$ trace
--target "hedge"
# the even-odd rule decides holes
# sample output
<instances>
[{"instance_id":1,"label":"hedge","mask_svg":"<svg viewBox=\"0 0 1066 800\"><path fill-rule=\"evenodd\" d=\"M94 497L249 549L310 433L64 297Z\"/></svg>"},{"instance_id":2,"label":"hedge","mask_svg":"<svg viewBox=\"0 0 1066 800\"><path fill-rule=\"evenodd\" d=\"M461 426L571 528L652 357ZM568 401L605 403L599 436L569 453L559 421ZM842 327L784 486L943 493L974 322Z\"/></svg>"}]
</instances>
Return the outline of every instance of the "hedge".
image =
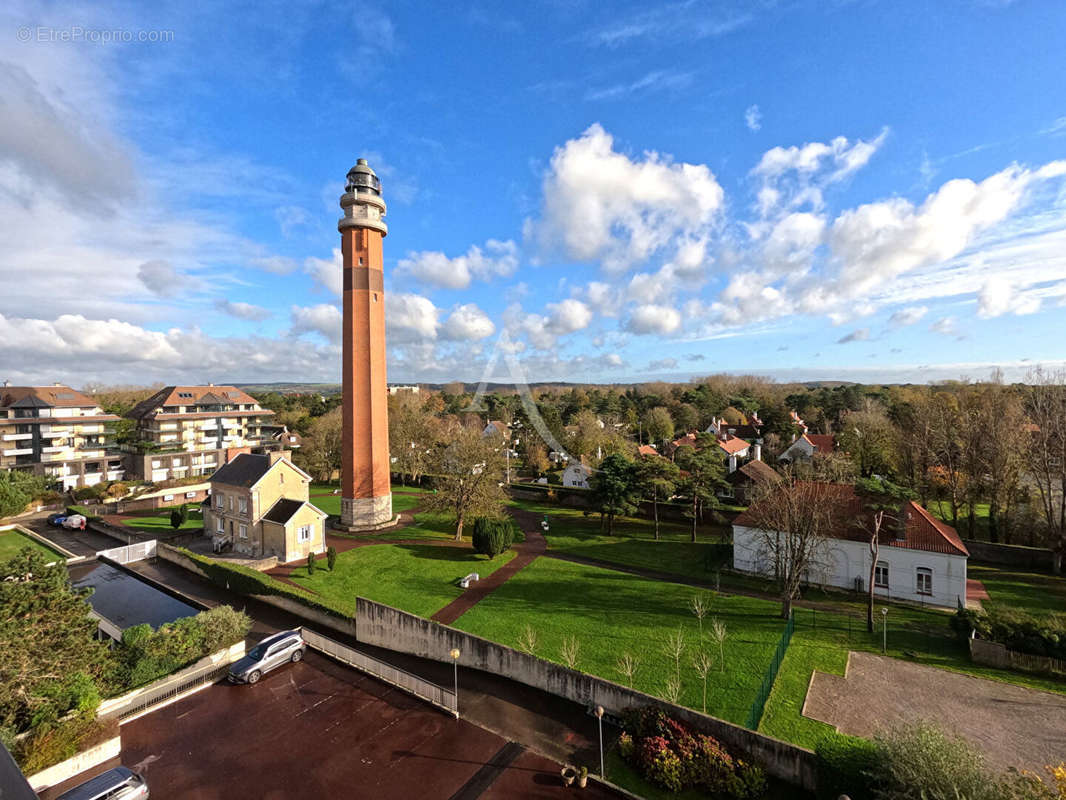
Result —
<instances>
[{"instance_id":1,"label":"hedge","mask_svg":"<svg viewBox=\"0 0 1066 800\"><path fill-rule=\"evenodd\" d=\"M340 619L349 620L349 616L339 609L324 604L314 599L303 590L287 585L251 568L217 561L184 548L178 548L179 552L197 564L213 582L222 587L243 595L268 595L284 597Z\"/></svg>"},{"instance_id":2,"label":"hedge","mask_svg":"<svg viewBox=\"0 0 1066 800\"><path fill-rule=\"evenodd\" d=\"M94 712L90 711L77 714L53 724L40 726L29 735L15 742L12 754L24 774L31 775L55 765L119 735L119 725L116 719L97 720Z\"/></svg>"},{"instance_id":3,"label":"hedge","mask_svg":"<svg viewBox=\"0 0 1066 800\"><path fill-rule=\"evenodd\" d=\"M978 638L999 643L1017 652L1066 660L1066 615L1049 612L1038 617L1021 609L986 601L982 610L960 608L951 620L951 625L962 640L969 639L971 631L976 631Z\"/></svg>"}]
</instances>

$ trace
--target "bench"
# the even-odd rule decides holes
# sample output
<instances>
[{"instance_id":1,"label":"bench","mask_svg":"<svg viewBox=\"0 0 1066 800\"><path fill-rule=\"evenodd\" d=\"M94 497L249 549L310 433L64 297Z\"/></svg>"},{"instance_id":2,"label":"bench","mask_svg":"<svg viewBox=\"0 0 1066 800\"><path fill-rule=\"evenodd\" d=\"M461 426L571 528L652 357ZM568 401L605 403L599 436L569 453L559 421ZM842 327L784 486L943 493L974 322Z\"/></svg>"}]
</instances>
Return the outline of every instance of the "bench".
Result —
<instances>
[{"instance_id":1,"label":"bench","mask_svg":"<svg viewBox=\"0 0 1066 800\"><path fill-rule=\"evenodd\" d=\"M459 580L459 586L463 589L467 589L474 582L478 581L479 577L478 573L471 573Z\"/></svg>"}]
</instances>

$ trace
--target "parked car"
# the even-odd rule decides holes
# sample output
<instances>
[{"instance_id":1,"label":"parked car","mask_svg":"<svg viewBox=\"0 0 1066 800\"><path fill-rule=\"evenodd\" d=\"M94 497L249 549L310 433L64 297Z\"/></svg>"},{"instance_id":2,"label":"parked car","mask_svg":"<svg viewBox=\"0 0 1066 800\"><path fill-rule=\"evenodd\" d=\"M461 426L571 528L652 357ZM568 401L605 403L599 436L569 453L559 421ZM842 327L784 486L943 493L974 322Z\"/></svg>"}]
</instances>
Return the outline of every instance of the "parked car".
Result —
<instances>
[{"instance_id":1,"label":"parked car","mask_svg":"<svg viewBox=\"0 0 1066 800\"><path fill-rule=\"evenodd\" d=\"M262 675L288 662L298 662L303 658L306 645L299 630L290 630L265 638L242 658L233 664L229 669L228 678L230 682L254 684L258 682Z\"/></svg>"},{"instance_id":2,"label":"parked car","mask_svg":"<svg viewBox=\"0 0 1066 800\"><path fill-rule=\"evenodd\" d=\"M87 520L84 516L75 514L65 518L61 524L65 528L69 529L86 530Z\"/></svg>"},{"instance_id":3,"label":"parked car","mask_svg":"<svg viewBox=\"0 0 1066 800\"><path fill-rule=\"evenodd\" d=\"M149 798L149 791L146 781L140 775L125 767L120 766L103 773L71 789L59 796L56 800L128 800Z\"/></svg>"},{"instance_id":4,"label":"parked car","mask_svg":"<svg viewBox=\"0 0 1066 800\"><path fill-rule=\"evenodd\" d=\"M62 525L67 516L66 513L61 512L51 514L47 519L48 524L54 526L58 527Z\"/></svg>"}]
</instances>

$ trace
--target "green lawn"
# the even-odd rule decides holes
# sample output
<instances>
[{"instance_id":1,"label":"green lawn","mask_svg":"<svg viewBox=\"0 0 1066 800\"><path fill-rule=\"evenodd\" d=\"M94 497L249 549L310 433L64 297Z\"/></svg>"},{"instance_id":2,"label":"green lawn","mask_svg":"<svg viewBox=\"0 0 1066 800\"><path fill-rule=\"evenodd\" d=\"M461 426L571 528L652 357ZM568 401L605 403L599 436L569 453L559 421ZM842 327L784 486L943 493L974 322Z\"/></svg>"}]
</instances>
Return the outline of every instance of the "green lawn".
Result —
<instances>
[{"instance_id":1,"label":"green lawn","mask_svg":"<svg viewBox=\"0 0 1066 800\"><path fill-rule=\"evenodd\" d=\"M992 601L1020 608L1035 614L1051 612L1066 612L1066 580L1061 577L1000 567L968 565L968 577L982 581Z\"/></svg>"},{"instance_id":2,"label":"green lawn","mask_svg":"<svg viewBox=\"0 0 1066 800\"><path fill-rule=\"evenodd\" d=\"M65 556L16 530L0 531L0 562L6 561L14 557L24 548L29 548L41 553L50 561L65 561Z\"/></svg>"},{"instance_id":3,"label":"green lawn","mask_svg":"<svg viewBox=\"0 0 1066 800\"><path fill-rule=\"evenodd\" d=\"M727 626L724 664L716 664L708 678L708 712L731 721L743 723L783 628L774 603L759 599L720 595L675 584L653 581L614 571L541 558L513 577L458 620L455 627L510 646L517 646L527 624L533 628L538 638L536 655L561 663L561 648L565 637L576 636L580 644L576 668L624 684L617 661L626 653L640 660L633 687L662 697L666 683L675 673L674 659L665 652L666 638L681 628L686 641L681 663L681 703L701 709L701 682L692 669L692 658L701 646L717 657L717 649L701 639L697 619L689 609L693 595L704 596L713 614Z\"/></svg>"},{"instance_id":4,"label":"green lawn","mask_svg":"<svg viewBox=\"0 0 1066 800\"><path fill-rule=\"evenodd\" d=\"M171 524L170 517L171 511L180 506L162 508L152 513L139 516L133 513L120 516L122 525L140 530L174 530ZM185 530L198 529L203 527L202 513L199 507L190 503L188 519L180 526L179 530Z\"/></svg>"},{"instance_id":5,"label":"green lawn","mask_svg":"<svg viewBox=\"0 0 1066 800\"><path fill-rule=\"evenodd\" d=\"M471 572L478 572L483 579L515 556L512 550L492 560L467 549L412 542L408 544L384 544L357 548L338 554L334 572L319 568L312 577L300 570L290 577L293 582L316 593L316 599L349 615L355 614L355 597L362 596L428 618L462 594L456 581Z\"/></svg>"},{"instance_id":6,"label":"green lawn","mask_svg":"<svg viewBox=\"0 0 1066 800\"><path fill-rule=\"evenodd\" d=\"M934 500L927 503L926 509L943 521L955 526L960 536L964 538L969 538L968 525L969 505L964 503L959 508L957 521L953 523L951 517L951 511L950 504L945 501ZM974 538L987 541L989 537L989 503L979 503L974 506L975 525Z\"/></svg>"}]
</instances>

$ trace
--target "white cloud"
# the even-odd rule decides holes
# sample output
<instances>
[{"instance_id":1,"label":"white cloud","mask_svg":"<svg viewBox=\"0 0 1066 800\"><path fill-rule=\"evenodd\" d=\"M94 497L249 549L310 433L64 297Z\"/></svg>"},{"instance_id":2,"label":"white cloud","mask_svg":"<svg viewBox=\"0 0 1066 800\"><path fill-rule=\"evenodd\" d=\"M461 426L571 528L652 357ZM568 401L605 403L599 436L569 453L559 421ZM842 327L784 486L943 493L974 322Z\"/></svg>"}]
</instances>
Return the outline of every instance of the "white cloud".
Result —
<instances>
[{"instance_id":1,"label":"white cloud","mask_svg":"<svg viewBox=\"0 0 1066 800\"><path fill-rule=\"evenodd\" d=\"M568 334L586 328L592 319L592 312L586 304L578 300L570 298L557 303L548 304L547 309L549 313L550 325L553 332L559 334Z\"/></svg>"},{"instance_id":2,"label":"white cloud","mask_svg":"<svg viewBox=\"0 0 1066 800\"><path fill-rule=\"evenodd\" d=\"M289 274L295 271L299 266L298 262L294 259L281 256L268 256L270 257L254 258L251 263L258 268L270 273L281 275Z\"/></svg>"},{"instance_id":3,"label":"white cloud","mask_svg":"<svg viewBox=\"0 0 1066 800\"><path fill-rule=\"evenodd\" d=\"M1019 292L1006 280L1002 278L993 278L988 280L982 288L978 296L978 316L985 318L994 318L1005 314L1026 315L1039 311L1041 304L1041 298L1033 293Z\"/></svg>"},{"instance_id":4,"label":"white cloud","mask_svg":"<svg viewBox=\"0 0 1066 800\"><path fill-rule=\"evenodd\" d=\"M706 165L677 164L653 151L636 160L614 150L614 139L598 124L593 125L581 136L556 149L543 184L543 210L539 220L527 220L526 231L546 252L560 251L567 257L581 261L600 261L606 270L618 272L664 251L673 254L681 244L707 236L723 205L724 192Z\"/></svg>"},{"instance_id":5,"label":"white cloud","mask_svg":"<svg viewBox=\"0 0 1066 800\"><path fill-rule=\"evenodd\" d=\"M339 298L343 292L343 257L340 248L333 248L332 253L332 258L328 260L315 257L308 257L304 263L304 272L312 277L316 285L323 287Z\"/></svg>"},{"instance_id":6,"label":"white cloud","mask_svg":"<svg viewBox=\"0 0 1066 800\"><path fill-rule=\"evenodd\" d=\"M658 94L671 91L676 91L689 87L692 83L694 77L692 73L672 70L656 70L646 74L637 80L627 83L616 84L598 89L589 89L585 95L585 100L590 101L610 100L623 98L633 94L638 94L653 91Z\"/></svg>"},{"instance_id":7,"label":"white cloud","mask_svg":"<svg viewBox=\"0 0 1066 800\"><path fill-rule=\"evenodd\" d=\"M646 370L650 372L661 371L667 371L676 369L679 362L674 358L669 357L652 361L648 363Z\"/></svg>"},{"instance_id":8,"label":"white cloud","mask_svg":"<svg viewBox=\"0 0 1066 800\"><path fill-rule=\"evenodd\" d=\"M215 303L216 308L223 313L236 318L254 321L259 321L264 320L272 316L272 312L265 308L244 302L236 302L223 299L218 299Z\"/></svg>"},{"instance_id":9,"label":"white cloud","mask_svg":"<svg viewBox=\"0 0 1066 800\"><path fill-rule=\"evenodd\" d=\"M888 321L890 325L898 327L907 326L914 324L921 320L928 312L928 308L924 306L913 306L898 310L891 315Z\"/></svg>"},{"instance_id":10,"label":"white cloud","mask_svg":"<svg viewBox=\"0 0 1066 800\"><path fill-rule=\"evenodd\" d=\"M406 343L437 339L439 311L429 299L423 296L411 293L394 293L386 293L386 315L387 337L390 342Z\"/></svg>"},{"instance_id":11,"label":"white cloud","mask_svg":"<svg viewBox=\"0 0 1066 800\"><path fill-rule=\"evenodd\" d=\"M409 275L420 283L447 288L458 289L467 288L474 279L487 281L497 277L507 277L514 273L518 265L517 245L512 241L500 241L490 238L483 248L473 245L464 255L450 258L440 251L412 252L398 262L397 273Z\"/></svg>"},{"instance_id":12,"label":"white cloud","mask_svg":"<svg viewBox=\"0 0 1066 800\"><path fill-rule=\"evenodd\" d=\"M762 117L758 104L753 104L747 108L744 115L745 123L748 129L753 132L758 132L761 128L761 121Z\"/></svg>"},{"instance_id":13,"label":"white cloud","mask_svg":"<svg viewBox=\"0 0 1066 800\"><path fill-rule=\"evenodd\" d=\"M341 310L334 304L325 303L309 307L293 306L291 310L291 334L298 335L304 333L318 333L333 344L337 344L341 341L342 321Z\"/></svg>"},{"instance_id":14,"label":"white cloud","mask_svg":"<svg viewBox=\"0 0 1066 800\"><path fill-rule=\"evenodd\" d=\"M929 330L932 332L948 336L955 336L959 333L956 328L956 321L954 317L948 316L939 319L930 325Z\"/></svg>"},{"instance_id":15,"label":"white cloud","mask_svg":"<svg viewBox=\"0 0 1066 800\"><path fill-rule=\"evenodd\" d=\"M638 334L652 334L665 335L673 333L681 326L681 314L672 307L653 304L645 304L635 307L625 325L626 330Z\"/></svg>"},{"instance_id":16,"label":"white cloud","mask_svg":"<svg viewBox=\"0 0 1066 800\"><path fill-rule=\"evenodd\" d=\"M474 304L464 304L454 310L442 326L442 332L445 338L458 341L480 340L492 335L495 331L495 326L488 316Z\"/></svg>"}]
</instances>

